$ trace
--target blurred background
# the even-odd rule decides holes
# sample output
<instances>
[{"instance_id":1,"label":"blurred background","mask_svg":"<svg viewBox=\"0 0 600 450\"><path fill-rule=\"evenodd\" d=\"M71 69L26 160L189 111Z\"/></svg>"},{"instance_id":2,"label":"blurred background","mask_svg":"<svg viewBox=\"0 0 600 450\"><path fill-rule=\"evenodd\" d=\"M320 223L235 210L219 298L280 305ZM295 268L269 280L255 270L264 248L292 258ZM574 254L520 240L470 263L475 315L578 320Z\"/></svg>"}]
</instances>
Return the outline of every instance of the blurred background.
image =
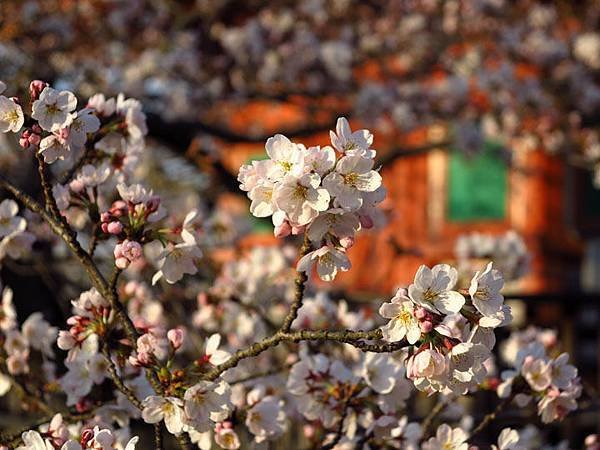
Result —
<instances>
[{"instance_id":1,"label":"blurred background","mask_svg":"<svg viewBox=\"0 0 600 450\"><path fill-rule=\"evenodd\" d=\"M168 0L0 0L0 80L24 92L31 79L41 79L78 94L81 102L99 91L111 96L122 92L143 102L149 123L148 178L159 190L184 189L199 195L208 207L228 211L235 220L214 225L242 230L237 250L275 242L270 222L251 218L235 177L241 164L264 156L264 140L278 132L306 145L327 145L337 117L347 116L353 129L368 128L375 134L374 146L388 194L379 230L361 235L350 253L353 269L337 278L332 290L359 303L383 298L397 286L410 283L418 265L446 262L477 268L491 258L509 277L506 296L513 304L517 325L534 324L555 329L594 393L598 387L600 291L600 176L596 175L600 153L600 1L422 0L385 1L325 0L288 1ZM23 183L32 174L14 146L0 135L0 168ZM5 281L28 278L30 291L51 267L30 274L8 266L1 268ZM578 426L592 428L598 412L593 409L570 420ZM43 279L36 296L53 295ZM577 426L564 432L578 435Z\"/></svg>"}]
</instances>

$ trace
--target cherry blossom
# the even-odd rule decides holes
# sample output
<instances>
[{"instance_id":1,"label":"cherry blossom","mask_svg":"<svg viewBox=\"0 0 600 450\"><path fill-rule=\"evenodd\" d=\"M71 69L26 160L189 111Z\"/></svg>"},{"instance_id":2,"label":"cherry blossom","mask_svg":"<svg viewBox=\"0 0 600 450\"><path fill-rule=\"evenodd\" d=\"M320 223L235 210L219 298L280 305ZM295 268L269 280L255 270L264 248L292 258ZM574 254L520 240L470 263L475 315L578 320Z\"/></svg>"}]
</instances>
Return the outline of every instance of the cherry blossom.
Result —
<instances>
[{"instance_id":1,"label":"cherry blossom","mask_svg":"<svg viewBox=\"0 0 600 450\"><path fill-rule=\"evenodd\" d=\"M500 311L503 303L504 299L500 292L504 284L504 281L500 273L496 270L492 269L492 263L491 261L483 272L477 272L471 281L469 291L473 304L482 315L487 316L492 316Z\"/></svg>"},{"instance_id":2,"label":"cherry blossom","mask_svg":"<svg viewBox=\"0 0 600 450\"><path fill-rule=\"evenodd\" d=\"M143 420L148 423L157 423L164 420L167 430L173 434L178 434L183 431L185 418L183 408L183 400L174 397L148 396L142 403L143 408L142 415Z\"/></svg>"},{"instance_id":3,"label":"cherry blossom","mask_svg":"<svg viewBox=\"0 0 600 450\"><path fill-rule=\"evenodd\" d=\"M325 281L330 281L334 279L338 271L346 271L350 269L351 264L348 258L344 252L331 246L325 246L308 253L299 260L297 267L298 271L307 273L311 270L312 265L316 263L317 272L320 278Z\"/></svg>"},{"instance_id":4,"label":"cherry blossom","mask_svg":"<svg viewBox=\"0 0 600 450\"><path fill-rule=\"evenodd\" d=\"M32 118L37 120L41 128L47 131L53 132L70 125L73 119L70 113L77 107L77 100L74 94L68 91L58 91L50 87L45 87L41 93L39 99L35 100L32 106Z\"/></svg>"},{"instance_id":5,"label":"cherry blossom","mask_svg":"<svg viewBox=\"0 0 600 450\"><path fill-rule=\"evenodd\" d=\"M0 132L3 133L12 132L17 133L22 127L24 123L24 115L21 106L12 100L0 95Z\"/></svg>"},{"instance_id":6,"label":"cherry blossom","mask_svg":"<svg viewBox=\"0 0 600 450\"><path fill-rule=\"evenodd\" d=\"M466 450L470 447L467 442L467 434L460 428L452 428L446 424L442 424L438 428L434 437L423 443L423 450Z\"/></svg>"},{"instance_id":7,"label":"cherry blossom","mask_svg":"<svg viewBox=\"0 0 600 450\"><path fill-rule=\"evenodd\" d=\"M382 329L384 339L393 342L400 341L406 337L407 341L411 344L415 344L421 336L421 329L418 321L415 316L415 309L414 304L406 295L406 290L400 288L389 303L383 303L379 310L379 314L383 317L390 320Z\"/></svg>"},{"instance_id":8,"label":"cherry blossom","mask_svg":"<svg viewBox=\"0 0 600 450\"><path fill-rule=\"evenodd\" d=\"M408 287L408 295L416 304L420 305L429 310L446 314L454 313L460 311L465 301L464 297L458 292L451 290L457 282L457 270L445 264L440 264L435 266L431 269L423 265L419 268L415 276L414 283Z\"/></svg>"}]
</instances>

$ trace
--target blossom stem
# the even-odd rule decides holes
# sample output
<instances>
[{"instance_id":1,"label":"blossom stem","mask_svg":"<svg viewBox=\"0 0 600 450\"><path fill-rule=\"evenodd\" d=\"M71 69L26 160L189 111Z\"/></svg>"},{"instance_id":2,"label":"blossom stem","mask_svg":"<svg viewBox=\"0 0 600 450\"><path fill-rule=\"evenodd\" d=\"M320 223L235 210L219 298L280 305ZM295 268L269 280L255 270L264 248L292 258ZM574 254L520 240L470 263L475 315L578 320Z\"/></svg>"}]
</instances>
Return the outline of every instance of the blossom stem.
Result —
<instances>
[{"instance_id":1,"label":"blossom stem","mask_svg":"<svg viewBox=\"0 0 600 450\"><path fill-rule=\"evenodd\" d=\"M284 319L280 331L286 333L290 330L293 322L297 317L298 311L302 305L305 287L308 277L307 273L298 271L295 281L295 292L294 299L290 307L290 311ZM301 246L299 257L303 257L311 251L311 245L308 237L308 233L305 233L302 248Z\"/></svg>"},{"instance_id":2,"label":"blossom stem","mask_svg":"<svg viewBox=\"0 0 600 450\"><path fill-rule=\"evenodd\" d=\"M142 408L142 403L137 398L132 390L127 387L119 376L117 370L116 366L111 358L110 351L107 344L103 343L101 350L103 355L108 363L108 367L107 369L110 375L113 382L119 391L121 391L135 407L141 410Z\"/></svg>"},{"instance_id":3,"label":"blossom stem","mask_svg":"<svg viewBox=\"0 0 600 450\"><path fill-rule=\"evenodd\" d=\"M154 424L154 431L155 449L158 450L163 450L163 444L162 429L160 421L159 423Z\"/></svg>"},{"instance_id":4,"label":"blossom stem","mask_svg":"<svg viewBox=\"0 0 600 450\"><path fill-rule=\"evenodd\" d=\"M340 416L340 421L336 430L333 440L326 445L321 448L324 450L330 450L334 448L338 444L341 439L343 435L343 430L344 422L348 414L349 409L349 405L352 398L356 389L356 385L352 387L352 388L342 405L342 410Z\"/></svg>"},{"instance_id":5,"label":"blossom stem","mask_svg":"<svg viewBox=\"0 0 600 450\"><path fill-rule=\"evenodd\" d=\"M444 409L449 402L448 400L440 399L425 418L422 424L422 433L423 439L426 439L429 429L431 426L433 421Z\"/></svg>"}]
</instances>

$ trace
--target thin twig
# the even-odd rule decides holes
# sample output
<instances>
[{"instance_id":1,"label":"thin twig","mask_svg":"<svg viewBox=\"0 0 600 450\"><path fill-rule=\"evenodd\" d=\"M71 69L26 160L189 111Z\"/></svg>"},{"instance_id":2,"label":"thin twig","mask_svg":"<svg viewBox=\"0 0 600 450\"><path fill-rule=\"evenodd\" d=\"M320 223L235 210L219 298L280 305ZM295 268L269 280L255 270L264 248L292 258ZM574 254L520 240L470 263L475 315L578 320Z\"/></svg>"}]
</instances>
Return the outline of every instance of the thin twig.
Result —
<instances>
[{"instance_id":1,"label":"thin twig","mask_svg":"<svg viewBox=\"0 0 600 450\"><path fill-rule=\"evenodd\" d=\"M491 413L487 414L477 426L473 430L471 433L471 438L479 433L485 429L507 405L509 405L512 400L514 396L510 394L510 396L502 400Z\"/></svg>"},{"instance_id":2,"label":"thin twig","mask_svg":"<svg viewBox=\"0 0 600 450\"><path fill-rule=\"evenodd\" d=\"M433 421L443 410L449 402L447 399L440 399L425 418L422 423L422 435L423 439L426 439L428 434L429 429Z\"/></svg>"}]
</instances>

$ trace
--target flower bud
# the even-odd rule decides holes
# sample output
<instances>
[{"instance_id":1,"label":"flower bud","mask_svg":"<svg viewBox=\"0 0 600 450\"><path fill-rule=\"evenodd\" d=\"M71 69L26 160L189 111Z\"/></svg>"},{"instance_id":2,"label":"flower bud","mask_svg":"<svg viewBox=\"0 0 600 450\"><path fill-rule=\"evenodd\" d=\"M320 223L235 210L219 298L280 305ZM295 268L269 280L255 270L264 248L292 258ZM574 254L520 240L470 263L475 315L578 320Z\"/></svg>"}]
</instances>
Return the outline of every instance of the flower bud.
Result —
<instances>
[{"instance_id":1,"label":"flower bud","mask_svg":"<svg viewBox=\"0 0 600 450\"><path fill-rule=\"evenodd\" d=\"M113 221L107 224L107 231L109 234L113 234L117 235L121 233L123 229L123 226L121 222L117 221Z\"/></svg>"},{"instance_id":2,"label":"flower bud","mask_svg":"<svg viewBox=\"0 0 600 450\"><path fill-rule=\"evenodd\" d=\"M82 191L85 188L85 184L79 179L73 179L69 184L70 189L74 192L78 193Z\"/></svg>"},{"instance_id":3,"label":"flower bud","mask_svg":"<svg viewBox=\"0 0 600 450\"><path fill-rule=\"evenodd\" d=\"M39 80L34 80L30 83L29 90L30 96L32 102L38 99L38 98L41 93L48 85L46 82Z\"/></svg>"},{"instance_id":4,"label":"flower bud","mask_svg":"<svg viewBox=\"0 0 600 450\"><path fill-rule=\"evenodd\" d=\"M160 205L160 197L156 196L153 196L146 204L147 208L149 212L153 212L157 211Z\"/></svg>"},{"instance_id":5,"label":"flower bud","mask_svg":"<svg viewBox=\"0 0 600 450\"><path fill-rule=\"evenodd\" d=\"M22 148L26 149L30 146L29 139L24 137L21 137L19 140L19 144Z\"/></svg>"},{"instance_id":6,"label":"flower bud","mask_svg":"<svg viewBox=\"0 0 600 450\"><path fill-rule=\"evenodd\" d=\"M341 238L340 241L341 246L347 249L351 248L354 244L355 242L355 238L352 236L348 236Z\"/></svg>"},{"instance_id":7,"label":"flower bud","mask_svg":"<svg viewBox=\"0 0 600 450\"><path fill-rule=\"evenodd\" d=\"M374 225L373 219L369 216L365 215L360 215L359 218L360 223L363 228L368 229L372 228Z\"/></svg>"},{"instance_id":8,"label":"flower bud","mask_svg":"<svg viewBox=\"0 0 600 450\"><path fill-rule=\"evenodd\" d=\"M292 230L291 227L287 221L284 221L282 224L274 227L274 233L275 237L280 238L282 238L290 235Z\"/></svg>"},{"instance_id":9,"label":"flower bud","mask_svg":"<svg viewBox=\"0 0 600 450\"><path fill-rule=\"evenodd\" d=\"M424 333L428 333L433 329L433 325L431 321L426 320L418 323L421 331Z\"/></svg>"},{"instance_id":10,"label":"flower bud","mask_svg":"<svg viewBox=\"0 0 600 450\"><path fill-rule=\"evenodd\" d=\"M415 316L418 320L422 320L426 318L427 317L427 313L426 309L422 307L418 307L415 311Z\"/></svg>"},{"instance_id":11,"label":"flower bud","mask_svg":"<svg viewBox=\"0 0 600 450\"><path fill-rule=\"evenodd\" d=\"M29 138L28 140L31 145L38 146L41 140L41 138L39 134L32 134Z\"/></svg>"},{"instance_id":12,"label":"flower bud","mask_svg":"<svg viewBox=\"0 0 600 450\"><path fill-rule=\"evenodd\" d=\"M183 344L185 336L185 332L183 328L177 327L179 328L170 329L167 334L167 337L174 350L178 350Z\"/></svg>"}]
</instances>

